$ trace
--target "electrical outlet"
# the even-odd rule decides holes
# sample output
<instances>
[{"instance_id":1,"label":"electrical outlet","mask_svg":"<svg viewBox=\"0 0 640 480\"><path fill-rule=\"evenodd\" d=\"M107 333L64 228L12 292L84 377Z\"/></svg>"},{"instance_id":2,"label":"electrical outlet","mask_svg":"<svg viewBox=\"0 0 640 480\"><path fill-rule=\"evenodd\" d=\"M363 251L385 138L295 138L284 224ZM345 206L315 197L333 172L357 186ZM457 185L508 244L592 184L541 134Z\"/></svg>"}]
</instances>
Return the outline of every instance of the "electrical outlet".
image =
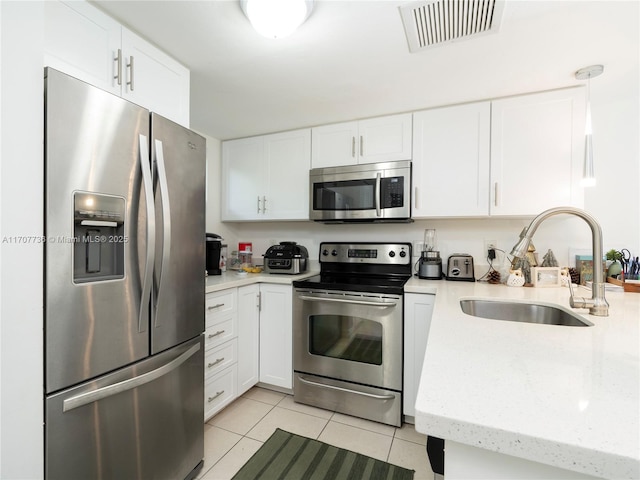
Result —
<instances>
[{"instance_id":1,"label":"electrical outlet","mask_svg":"<svg viewBox=\"0 0 640 480\"><path fill-rule=\"evenodd\" d=\"M413 256L419 257L424 249L424 242L422 241L414 241L413 244Z\"/></svg>"},{"instance_id":2,"label":"electrical outlet","mask_svg":"<svg viewBox=\"0 0 640 480\"><path fill-rule=\"evenodd\" d=\"M488 252L488 250L493 249L498 249L496 240L485 240L485 252Z\"/></svg>"}]
</instances>

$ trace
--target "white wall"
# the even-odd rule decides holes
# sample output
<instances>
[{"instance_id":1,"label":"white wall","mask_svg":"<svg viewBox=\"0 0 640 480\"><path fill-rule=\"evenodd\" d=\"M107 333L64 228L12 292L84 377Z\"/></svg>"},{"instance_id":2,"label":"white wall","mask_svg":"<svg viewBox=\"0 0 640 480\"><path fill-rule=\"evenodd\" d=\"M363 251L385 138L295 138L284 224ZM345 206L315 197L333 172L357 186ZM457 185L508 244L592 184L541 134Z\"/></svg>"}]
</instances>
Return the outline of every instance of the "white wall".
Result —
<instances>
[{"instance_id":1,"label":"white wall","mask_svg":"<svg viewBox=\"0 0 640 480\"><path fill-rule=\"evenodd\" d=\"M0 234L1 240L0 299L0 362L2 386L0 404L0 479L35 479L43 477L43 320L42 279L43 245L36 243L27 243L17 237L40 237L43 233L43 79L42 54L44 21L42 2L1 1L0 6L1 57L0 106L1 143Z\"/></svg>"}]
</instances>

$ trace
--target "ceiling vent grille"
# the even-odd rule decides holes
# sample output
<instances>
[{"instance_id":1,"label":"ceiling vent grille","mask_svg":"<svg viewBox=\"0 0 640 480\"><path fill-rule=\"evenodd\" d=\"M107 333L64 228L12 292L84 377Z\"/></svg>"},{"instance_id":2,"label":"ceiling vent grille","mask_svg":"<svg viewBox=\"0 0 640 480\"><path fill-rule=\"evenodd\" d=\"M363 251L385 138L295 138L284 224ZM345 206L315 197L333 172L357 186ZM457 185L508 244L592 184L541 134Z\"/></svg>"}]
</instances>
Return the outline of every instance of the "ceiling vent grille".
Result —
<instances>
[{"instance_id":1,"label":"ceiling vent grille","mask_svg":"<svg viewBox=\"0 0 640 480\"><path fill-rule=\"evenodd\" d=\"M438 0L429 2L416 2L400 7L400 11L411 52L417 52L429 47L448 42L465 39L472 36L497 31L500 23L504 6L504 1L496 0Z\"/></svg>"}]
</instances>

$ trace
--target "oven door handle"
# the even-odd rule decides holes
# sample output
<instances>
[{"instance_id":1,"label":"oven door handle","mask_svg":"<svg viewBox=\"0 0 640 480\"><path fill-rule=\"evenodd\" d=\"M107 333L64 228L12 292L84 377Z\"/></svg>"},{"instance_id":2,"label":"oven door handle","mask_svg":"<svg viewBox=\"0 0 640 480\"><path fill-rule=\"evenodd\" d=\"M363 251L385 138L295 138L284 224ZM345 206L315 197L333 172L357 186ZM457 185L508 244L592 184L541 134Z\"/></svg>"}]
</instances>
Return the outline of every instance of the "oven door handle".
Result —
<instances>
[{"instance_id":1,"label":"oven door handle","mask_svg":"<svg viewBox=\"0 0 640 480\"><path fill-rule=\"evenodd\" d=\"M340 303L344 303L361 305L377 307L392 307L397 306L398 302L373 302L361 300L354 300L333 298L321 297L316 297L304 295L298 295L298 298L302 300L313 301L324 301Z\"/></svg>"},{"instance_id":2,"label":"oven door handle","mask_svg":"<svg viewBox=\"0 0 640 480\"><path fill-rule=\"evenodd\" d=\"M304 379L302 376L298 376L298 379L303 383L309 385L338 391L343 392L355 394L372 398L378 400L390 400L395 398L395 396L391 394L381 395L372 394L358 391L336 386L324 384L319 383Z\"/></svg>"}]
</instances>

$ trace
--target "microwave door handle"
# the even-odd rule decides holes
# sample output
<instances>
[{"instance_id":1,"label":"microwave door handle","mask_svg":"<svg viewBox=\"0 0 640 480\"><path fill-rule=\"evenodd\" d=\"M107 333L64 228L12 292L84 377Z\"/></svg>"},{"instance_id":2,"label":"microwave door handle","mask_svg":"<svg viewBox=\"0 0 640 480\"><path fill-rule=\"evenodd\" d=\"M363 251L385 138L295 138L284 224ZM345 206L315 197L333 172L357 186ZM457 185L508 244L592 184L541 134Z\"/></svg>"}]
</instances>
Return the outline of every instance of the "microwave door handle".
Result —
<instances>
[{"instance_id":1,"label":"microwave door handle","mask_svg":"<svg viewBox=\"0 0 640 480\"><path fill-rule=\"evenodd\" d=\"M379 217L381 216L381 174L379 171L376 176L375 193L375 198L376 216Z\"/></svg>"}]
</instances>

